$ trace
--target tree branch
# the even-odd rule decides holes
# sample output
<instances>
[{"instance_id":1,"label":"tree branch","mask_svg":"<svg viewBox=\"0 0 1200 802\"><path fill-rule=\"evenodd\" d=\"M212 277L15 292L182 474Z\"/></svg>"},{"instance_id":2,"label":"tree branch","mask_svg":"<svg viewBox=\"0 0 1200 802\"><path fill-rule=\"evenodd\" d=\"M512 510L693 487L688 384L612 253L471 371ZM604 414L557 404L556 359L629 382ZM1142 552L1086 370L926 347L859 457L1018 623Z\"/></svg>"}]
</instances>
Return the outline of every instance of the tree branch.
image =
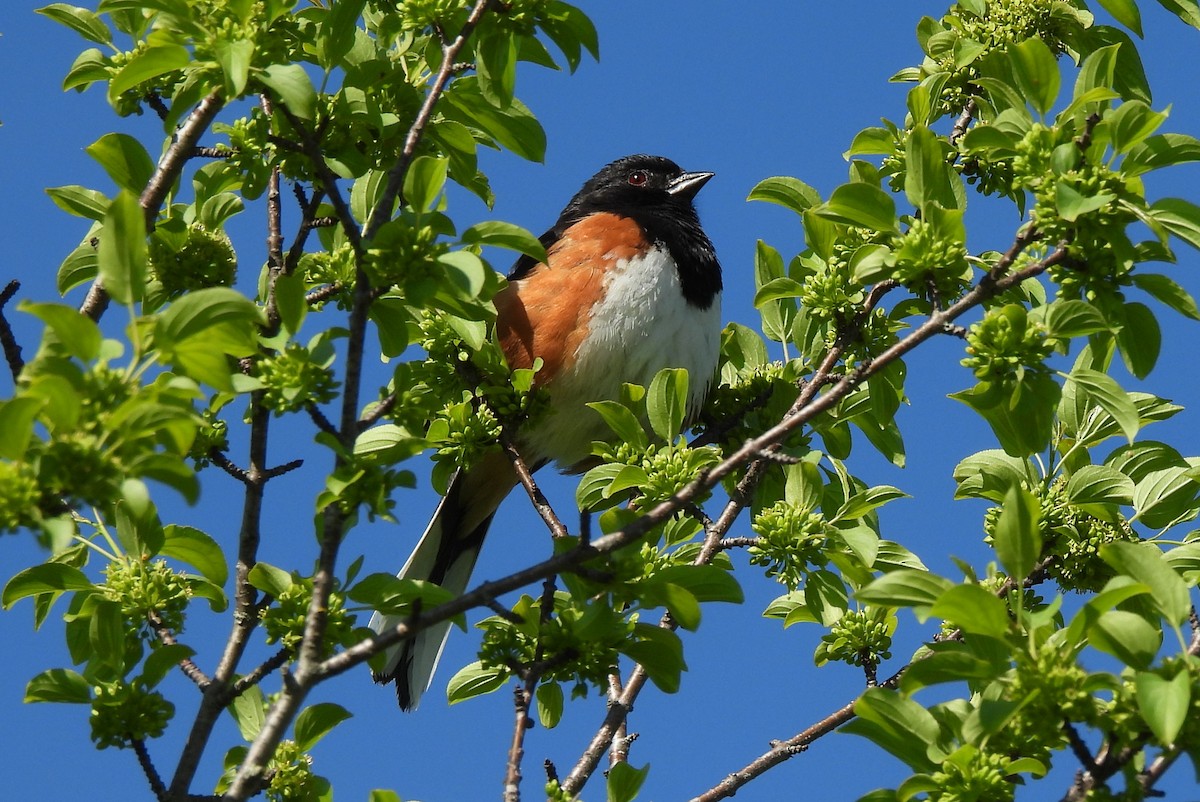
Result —
<instances>
[{"instance_id":1,"label":"tree branch","mask_svg":"<svg viewBox=\"0 0 1200 802\"><path fill-rule=\"evenodd\" d=\"M167 149L139 198L139 202L145 214L145 224L147 232L153 231L162 205L171 188L175 184L198 142L225 103L219 92L214 90L197 105L177 131L171 146ZM94 320L99 320L108 306L109 298L100 281L96 279L91 286L79 311Z\"/></svg>"},{"instance_id":2,"label":"tree branch","mask_svg":"<svg viewBox=\"0 0 1200 802\"><path fill-rule=\"evenodd\" d=\"M387 183L384 191L368 216L362 233L365 240L371 240L389 217L394 204L400 196L407 171L415 155L419 142L450 77L461 70L457 69L456 58L488 8L492 0L477 0L455 40L443 44L442 64L406 137L402 152L393 167L389 170Z\"/></svg>"}]
</instances>

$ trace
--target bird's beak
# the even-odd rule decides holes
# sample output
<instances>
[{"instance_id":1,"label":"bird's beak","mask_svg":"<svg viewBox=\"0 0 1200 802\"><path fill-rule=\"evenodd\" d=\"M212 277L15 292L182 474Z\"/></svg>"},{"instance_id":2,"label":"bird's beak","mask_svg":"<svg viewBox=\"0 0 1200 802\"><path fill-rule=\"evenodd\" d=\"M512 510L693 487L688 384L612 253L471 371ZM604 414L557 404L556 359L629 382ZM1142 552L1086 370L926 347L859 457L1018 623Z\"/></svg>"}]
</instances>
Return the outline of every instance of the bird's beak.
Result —
<instances>
[{"instance_id":1,"label":"bird's beak","mask_svg":"<svg viewBox=\"0 0 1200 802\"><path fill-rule=\"evenodd\" d=\"M687 172L671 180L667 186L668 194L679 196L690 201L699 191L715 174L711 172Z\"/></svg>"}]
</instances>

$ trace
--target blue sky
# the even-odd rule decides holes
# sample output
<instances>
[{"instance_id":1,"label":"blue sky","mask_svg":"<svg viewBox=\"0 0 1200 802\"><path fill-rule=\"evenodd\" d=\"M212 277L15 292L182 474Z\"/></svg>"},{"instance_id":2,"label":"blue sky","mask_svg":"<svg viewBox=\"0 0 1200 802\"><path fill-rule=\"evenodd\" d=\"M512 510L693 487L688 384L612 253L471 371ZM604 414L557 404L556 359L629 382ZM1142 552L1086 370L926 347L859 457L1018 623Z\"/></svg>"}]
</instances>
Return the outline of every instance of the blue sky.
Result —
<instances>
[{"instance_id":1,"label":"blue sky","mask_svg":"<svg viewBox=\"0 0 1200 802\"><path fill-rule=\"evenodd\" d=\"M482 155L498 199L493 212L461 192L451 197L451 213L464 226L493 216L541 232L585 178L614 157L634 152L660 153L691 169L718 173L698 198L698 208L726 269L725 318L753 325L753 252L760 237L790 257L803 242L796 217L779 208L743 200L757 181L769 175L796 175L826 194L847 175L843 154L855 132L885 117L903 120L905 89L886 78L921 58L913 32L920 16L944 11L939 2L770 3L700 4L678 0L614 0L586 5L599 30L602 57L573 76L526 67L517 91L542 122L550 139L545 164L532 164L507 154ZM782 587L741 571L746 604L708 608L699 633L684 636L689 671L678 696L647 690L632 716L634 765L653 764L642 800L690 798L767 749L769 740L790 737L853 698L863 678L849 667L813 668L811 655L821 633L798 625L783 634L759 613ZM154 151L161 135L155 119L112 117L100 91L62 94L60 80L83 45L73 33L33 13L37 4L8 0L0 8L0 183L6 192L0 222L0 282L20 278L23 298L52 300L56 266L87 229L55 208L42 188L75 183L109 190L108 180L82 149L110 129L133 133ZM373 687L362 670L320 688L311 701L339 700L356 714L316 748L314 769L332 779L340 800L362 800L371 787L394 787L406 799L442 802L498 797L513 714L508 692L449 708L438 691L457 668L473 659L477 636L454 633L433 689L416 715L401 715L389 690ZM985 424L945 395L972 383L960 360L962 343L947 339L926 345L908 360L910 407L901 411L909 467L897 471L859 445L850 467L872 483L895 484L914 496L884 510L884 534L918 552L932 568L953 575L952 555L983 567L979 505L952 501L951 469L961 457L990 445ZM151 799L132 753L96 752L88 738L86 707L21 704L25 679L46 668L69 665L57 622L31 633L29 603L0 615L0 639L5 645L0 700L0 771L9 799ZM836 734L739 792L738 800L851 799L905 776L897 760ZM1200 33L1144 2L1147 42L1142 51L1158 108L1173 104L1166 130L1200 134L1200 99L1193 66ZM1139 386L1190 408L1144 435L1174 443L1185 454L1200 453L1194 325L1164 310L1164 345L1157 372ZM310 527L317 470L273 491L263 560L305 568L315 553ZM399 497L400 522L356 529L343 562L365 553L367 572L398 569L436 502L423 474L418 489ZM558 730L533 729L526 744L526 798L537 798L544 758L567 772L604 713L599 699L571 704ZM503 507L476 578L498 578L549 550L537 518L515 498ZM213 475L198 508L181 507L164 490L156 496L166 515L230 542L223 515L238 501L231 480ZM1010 208L981 206L968 212L973 250L1006 249L1018 222ZM262 209L256 205L240 217L234 231L247 287L263 257ZM177 726L150 749L165 772L182 745L192 691L178 678L169 691L182 710ZM0 539L0 566L6 576L43 559L27 536ZM1150 183L1151 196L1199 197L1195 166ZM310 455L311 430L278 427L272 461ZM225 748L239 742L236 729L224 723L193 791L208 792ZM1180 246L1181 265L1167 271L1194 294L1200 293L1200 257ZM195 643L213 643L227 630L224 620L200 614L188 627ZM900 624L911 633L883 674L901 665L924 630L904 613ZM1021 799L1058 799L1068 779L1031 787ZM544 477L551 499L565 508L572 502L570 482ZM36 348L36 326L7 309L29 354ZM1168 787L1188 792L1191 770L1181 764ZM206 669L216 661L215 645L198 657ZM584 798L604 798L599 777Z\"/></svg>"}]
</instances>

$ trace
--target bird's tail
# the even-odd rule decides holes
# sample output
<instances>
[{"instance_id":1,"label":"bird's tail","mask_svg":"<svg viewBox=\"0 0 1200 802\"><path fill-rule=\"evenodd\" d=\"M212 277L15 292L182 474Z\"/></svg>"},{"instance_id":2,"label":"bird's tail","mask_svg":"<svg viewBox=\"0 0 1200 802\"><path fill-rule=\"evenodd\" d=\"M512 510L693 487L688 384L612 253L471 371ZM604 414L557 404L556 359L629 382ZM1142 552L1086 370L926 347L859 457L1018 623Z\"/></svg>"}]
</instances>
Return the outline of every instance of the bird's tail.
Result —
<instances>
[{"instance_id":1,"label":"bird's tail","mask_svg":"<svg viewBox=\"0 0 1200 802\"><path fill-rule=\"evenodd\" d=\"M426 530L405 565L398 574L398 578L430 581L458 596L466 590L486 533L498 506L515 484L516 477L511 465L503 454L486 457L469 470L456 473ZM451 628L451 621L446 621L435 625L388 649L384 670L373 674L375 681L381 683L395 682L399 706L406 711L415 710L423 693L428 689ZM403 615L386 615L375 612L369 626L381 634L408 619Z\"/></svg>"}]
</instances>

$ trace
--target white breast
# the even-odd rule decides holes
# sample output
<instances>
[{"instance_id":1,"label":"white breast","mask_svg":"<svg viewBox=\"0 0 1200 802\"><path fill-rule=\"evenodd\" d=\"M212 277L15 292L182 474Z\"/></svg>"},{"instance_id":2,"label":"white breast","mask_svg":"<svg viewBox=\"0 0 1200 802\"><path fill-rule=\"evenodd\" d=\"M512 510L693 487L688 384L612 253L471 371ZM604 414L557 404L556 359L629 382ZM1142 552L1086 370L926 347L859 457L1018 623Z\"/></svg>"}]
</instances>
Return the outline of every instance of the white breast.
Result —
<instances>
[{"instance_id":1,"label":"white breast","mask_svg":"<svg viewBox=\"0 0 1200 802\"><path fill-rule=\"evenodd\" d=\"M528 459L549 458L565 469L588 457L593 440L612 440L612 433L587 402L617 399L623 382L648 386L657 372L664 368L686 368L689 375L689 412L698 411L717 368L720 331L720 294L705 311L688 304L682 294L677 268L665 249L655 248L643 257L620 260L605 278L605 298L593 309L588 335L576 353L574 363L560 374L551 385L552 410L523 436Z\"/></svg>"}]
</instances>

